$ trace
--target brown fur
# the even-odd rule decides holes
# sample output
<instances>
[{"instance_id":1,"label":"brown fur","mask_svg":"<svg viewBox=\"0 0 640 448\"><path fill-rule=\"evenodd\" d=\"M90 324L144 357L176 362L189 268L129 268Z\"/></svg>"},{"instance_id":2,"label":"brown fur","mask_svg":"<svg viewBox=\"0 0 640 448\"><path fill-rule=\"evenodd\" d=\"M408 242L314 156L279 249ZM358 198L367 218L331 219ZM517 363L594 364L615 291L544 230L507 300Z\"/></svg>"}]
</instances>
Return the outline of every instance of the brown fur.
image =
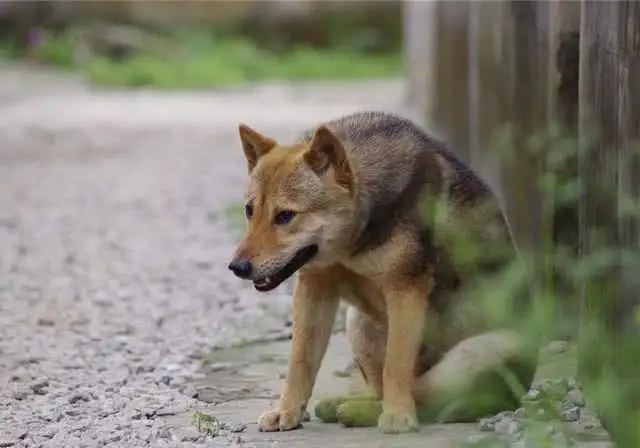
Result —
<instances>
[{"instance_id":1,"label":"brown fur","mask_svg":"<svg viewBox=\"0 0 640 448\"><path fill-rule=\"evenodd\" d=\"M317 255L300 269L293 304L293 339L289 371L277 409L264 413L258 422L261 431L286 430L298 427L308 403L333 324L339 298L349 301L348 334L355 358L372 392L382 399L382 412L377 423L382 432L399 433L417 429L416 402L445 387L440 372L451 378L453 371L482 370L519 354L520 347L510 334L506 336L484 322L479 311L460 311L458 305L475 304L469 292L479 274L494 273L518 257L508 224L490 188L443 143L431 138L409 120L381 112L362 112L322 124L290 145L282 145L241 124L240 133L250 175L245 197L254 211L234 258L251 260L253 280L274 275L304 246L317 245ZM297 215L286 225L274 225L274 217L280 210L293 210ZM478 252L471 260L459 255L458 249L478 246ZM486 334L481 344L464 344ZM488 343L495 340L505 342L497 348Z\"/></svg>"}]
</instances>

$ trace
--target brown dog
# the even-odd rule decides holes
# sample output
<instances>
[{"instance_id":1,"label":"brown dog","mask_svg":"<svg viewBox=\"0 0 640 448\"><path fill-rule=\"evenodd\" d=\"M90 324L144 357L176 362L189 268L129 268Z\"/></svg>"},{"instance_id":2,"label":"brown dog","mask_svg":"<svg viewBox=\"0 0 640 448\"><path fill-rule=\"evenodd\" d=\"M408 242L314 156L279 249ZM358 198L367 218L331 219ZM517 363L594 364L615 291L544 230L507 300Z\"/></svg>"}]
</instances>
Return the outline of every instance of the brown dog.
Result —
<instances>
[{"instance_id":1,"label":"brown dog","mask_svg":"<svg viewBox=\"0 0 640 448\"><path fill-rule=\"evenodd\" d=\"M350 304L347 329L354 357L373 395L366 399L339 398L319 403L316 412L322 419L357 426L376 424L384 433L399 433L418 429L417 403L439 403L433 418L450 421L470 419L497 406L510 406L509 390L483 386L485 377L507 366L516 366L516 378L526 388L532 380L537 350L527 351L518 334L503 323L489 322L483 317L481 300L470 293L480 274L494 274L520 260L506 219L489 187L442 143L432 138L407 119L380 112L362 112L320 125L291 145L282 145L242 124L239 133L249 169L249 181L245 192L247 229L229 267L240 278L252 280L257 291L271 291L297 271L297 284L293 300L293 340L289 370L277 408L264 413L259 420L259 428L265 431L288 430L300 427L325 352L341 297ZM482 387L493 394L491 404L474 411L468 407L475 387ZM454 399L464 399L458 409L443 417L442 409Z\"/></svg>"}]
</instances>

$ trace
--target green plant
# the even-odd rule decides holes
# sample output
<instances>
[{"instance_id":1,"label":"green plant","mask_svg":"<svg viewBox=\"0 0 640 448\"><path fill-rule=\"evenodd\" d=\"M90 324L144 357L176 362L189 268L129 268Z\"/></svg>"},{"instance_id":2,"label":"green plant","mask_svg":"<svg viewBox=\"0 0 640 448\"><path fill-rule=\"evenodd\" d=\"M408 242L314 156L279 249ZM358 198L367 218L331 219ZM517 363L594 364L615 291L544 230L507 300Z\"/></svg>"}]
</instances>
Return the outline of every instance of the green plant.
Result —
<instances>
[{"instance_id":1,"label":"green plant","mask_svg":"<svg viewBox=\"0 0 640 448\"><path fill-rule=\"evenodd\" d=\"M199 411L195 411L192 419L198 430L199 431L211 437L218 437L220 433L224 428L224 424L216 417L206 413Z\"/></svg>"},{"instance_id":2,"label":"green plant","mask_svg":"<svg viewBox=\"0 0 640 448\"><path fill-rule=\"evenodd\" d=\"M597 132L581 139L565 133L556 125L532 137L526 150L538 152L546 169L538 179L538 187L550 208L546 211L554 213L563 210L564 225L574 233L572 238L559 238L560 233L546 236L546 245L536 248L523 248L524 259L528 260L536 293L530 307L519 316L512 316L525 337L534 340L541 334L550 339L556 333L561 309L571 310L564 315L573 315L570 335L578 344L578 366L573 365L583 383L587 404L594 409L618 446L628 447L640 445L640 433L637 426L640 421L640 383L637 376L640 366L640 357L635 355L640 348L640 324L637 319L639 282L634 279L640 265L640 253L637 246L621 245L618 241L621 223L631 229L636 225L640 212L637 194L625 188L620 181L626 162L615 149L595 155L593 151L600 149ZM499 283L480 291L479 295L487 299L485 307L488 319L505 308L504 292L510 289L510 279L504 276ZM535 446L552 446L544 424L532 422L523 426L523 433L536 442ZM591 163L597 157L597 181L592 178L579 179L569 166L578 162ZM554 405L556 398L536 399L535 406L552 420L559 418ZM509 131L501 134L499 156L506 158L514 154L515 144ZM579 227L579 213L597 213L591 227ZM500 442L482 439L477 446L501 446ZM553 376L561 373L551 368L547 373Z\"/></svg>"},{"instance_id":3,"label":"green plant","mask_svg":"<svg viewBox=\"0 0 640 448\"><path fill-rule=\"evenodd\" d=\"M394 77L402 72L402 58L400 53L368 54L360 52L351 45L338 46L326 49L317 49L305 46L291 47L278 52L273 52L260 47L251 40L235 37L217 37L202 31L180 31L171 34L166 42L178 45L183 51L152 52L133 47L128 49L122 57L115 58L91 47L91 41L84 38L84 45L88 45L89 50L82 61L76 58L81 34L69 30L59 33L45 33L42 39L32 47L18 52L6 52L7 57L24 54L55 67L86 71L87 79L95 85L130 88L149 87L165 89L203 88L219 86L240 85L251 82L275 80L354 79Z\"/></svg>"}]
</instances>

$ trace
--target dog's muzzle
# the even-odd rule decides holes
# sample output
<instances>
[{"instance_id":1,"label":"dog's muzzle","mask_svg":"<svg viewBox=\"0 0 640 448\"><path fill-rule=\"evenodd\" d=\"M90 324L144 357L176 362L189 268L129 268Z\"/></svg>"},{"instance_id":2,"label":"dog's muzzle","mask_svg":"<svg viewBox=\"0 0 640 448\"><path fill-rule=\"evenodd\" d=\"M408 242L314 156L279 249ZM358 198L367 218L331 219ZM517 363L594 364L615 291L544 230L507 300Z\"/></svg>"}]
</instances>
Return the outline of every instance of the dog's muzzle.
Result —
<instances>
[{"instance_id":1,"label":"dog's muzzle","mask_svg":"<svg viewBox=\"0 0 640 448\"><path fill-rule=\"evenodd\" d=\"M317 245L311 245L299 250L289 262L281 269L272 275L257 279L253 281L255 289L261 292L264 292L273 290L290 277L313 258L317 254L318 250Z\"/></svg>"}]
</instances>

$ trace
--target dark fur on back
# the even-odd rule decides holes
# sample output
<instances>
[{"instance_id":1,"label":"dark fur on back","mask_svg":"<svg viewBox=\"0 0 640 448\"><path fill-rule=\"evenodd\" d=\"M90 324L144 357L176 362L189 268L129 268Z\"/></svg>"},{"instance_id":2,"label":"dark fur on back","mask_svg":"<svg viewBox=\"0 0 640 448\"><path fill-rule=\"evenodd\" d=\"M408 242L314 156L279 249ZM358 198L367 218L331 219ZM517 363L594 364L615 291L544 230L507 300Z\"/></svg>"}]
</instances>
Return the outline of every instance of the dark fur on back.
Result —
<instances>
[{"instance_id":1,"label":"dark fur on back","mask_svg":"<svg viewBox=\"0 0 640 448\"><path fill-rule=\"evenodd\" d=\"M489 188L463 161L459 159L447 144L429 135L408 119L385 112L359 112L325 123L345 144L358 179L358 190L361 195L369 195L363 200L369 205L366 216L367 224L354 249L354 255L383 244L393 228L408 210L414 210L426 191L438 198L444 194L459 205L493 195ZM445 180L437 155L443 160L454 173L453 178ZM430 244L432 228L421 229L425 234L425 243ZM313 129L305 132L301 139L309 142L313 136ZM447 191L442 191L446 184Z\"/></svg>"}]
</instances>

